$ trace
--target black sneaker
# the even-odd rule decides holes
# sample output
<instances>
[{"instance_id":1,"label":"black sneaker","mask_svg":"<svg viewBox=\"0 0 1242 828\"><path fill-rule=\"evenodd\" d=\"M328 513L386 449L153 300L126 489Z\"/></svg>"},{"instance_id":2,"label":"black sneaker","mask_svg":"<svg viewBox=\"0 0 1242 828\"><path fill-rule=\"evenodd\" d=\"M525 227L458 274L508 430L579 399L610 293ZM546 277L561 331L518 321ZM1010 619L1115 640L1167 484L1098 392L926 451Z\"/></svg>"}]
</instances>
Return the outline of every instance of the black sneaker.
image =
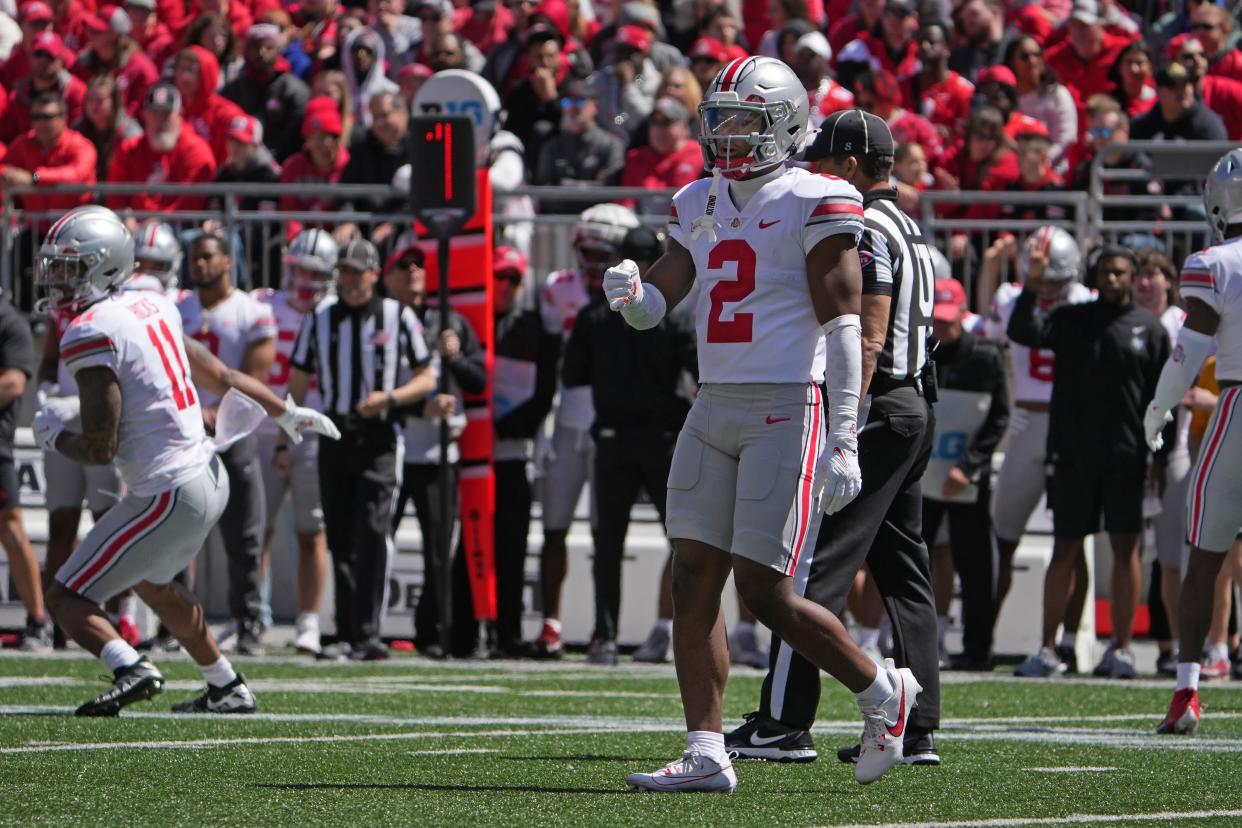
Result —
<instances>
[{"instance_id":1,"label":"black sneaker","mask_svg":"<svg viewBox=\"0 0 1242 828\"><path fill-rule=\"evenodd\" d=\"M143 657L132 665L116 670L110 688L93 699L81 705L74 713L78 716L96 717L117 716L122 708L135 702L150 699L162 692L166 680L158 670L147 658Z\"/></svg>"},{"instance_id":2,"label":"black sneaker","mask_svg":"<svg viewBox=\"0 0 1242 828\"><path fill-rule=\"evenodd\" d=\"M237 632L236 654L244 656L263 656L266 652L261 640L261 626L256 622L237 622Z\"/></svg>"},{"instance_id":3,"label":"black sneaker","mask_svg":"<svg viewBox=\"0 0 1242 828\"><path fill-rule=\"evenodd\" d=\"M989 672L993 670L994 665L990 656L982 658L965 653L960 653L949 656L947 665L941 668L950 671Z\"/></svg>"},{"instance_id":4,"label":"black sneaker","mask_svg":"<svg viewBox=\"0 0 1242 828\"><path fill-rule=\"evenodd\" d=\"M1063 675L1073 675L1079 673L1077 658L1075 648L1063 645L1059 645L1054 649L1065 668Z\"/></svg>"},{"instance_id":5,"label":"black sneaker","mask_svg":"<svg viewBox=\"0 0 1242 828\"><path fill-rule=\"evenodd\" d=\"M1156 664L1157 674L1168 677L1175 677L1177 672L1178 657L1173 650L1166 650L1158 653Z\"/></svg>"},{"instance_id":6,"label":"black sneaker","mask_svg":"<svg viewBox=\"0 0 1242 828\"><path fill-rule=\"evenodd\" d=\"M348 642L338 642L323 647L315 657L317 661L334 662L340 662L348 660L353 648Z\"/></svg>"},{"instance_id":7,"label":"black sneaker","mask_svg":"<svg viewBox=\"0 0 1242 828\"><path fill-rule=\"evenodd\" d=\"M52 652L54 647L53 636L53 625L51 621L46 619L41 622L33 619L28 616L22 641L20 647L22 652L44 654Z\"/></svg>"},{"instance_id":8,"label":"black sneaker","mask_svg":"<svg viewBox=\"0 0 1242 828\"><path fill-rule=\"evenodd\" d=\"M349 660L354 661L376 661L389 659L389 652L387 647L383 642L378 639L373 639L365 642L357 646L349 654Z\"/></svg>"},{"instance_id":9,"label":"black sneaker","mask_svg":"<svg viewBox=\"0 0 1242 828\"><path fill-rule=\"evenodd\" d=\"M912 765L939 765L941 760L935 745L933 732L929 731L916 731L912 729L907 731L906 737L903 741L903 764ZM861 747L857 745L838 749L837 754L839 762L847 764L856 764L860 755Z\"/></svg>"},{"instance_id":10,"label":"black sneaker","mask_svg":"<svg viewBox=\"0 0 1242 828\"><path fill-rule=\"evenodd\" d=\"M725 749L743 758L783 762L811 762L818 759L811 734L805 729L792 728L755 711L746 715L744 724L725 735Z\"/></svg>"},{"instance_id":11,"label":"black sneaker","mask_svg":"<svg viewBox=\"0 0 1242 828\"><path fill-rule=\"evenodd\" d=\"M246 684L242 675L238 674L232 682L224 687L215 687L209 684L203 694L195 698L172 706L171 710L175 713L202 714L249 714L257 711L257 702Z\"/></svg>"},{"instance_id":12,"label":"black sneaker","mask_svg":"<svg viewBox=\"0 0 1242 828\"><path fill-rule=\"evenodd\" d=\"M176 652L181 650L181 643L170 633L161 627L155 636L145 640L136 645L135 649L141 652Z\"/></svg>"}]
</instances>

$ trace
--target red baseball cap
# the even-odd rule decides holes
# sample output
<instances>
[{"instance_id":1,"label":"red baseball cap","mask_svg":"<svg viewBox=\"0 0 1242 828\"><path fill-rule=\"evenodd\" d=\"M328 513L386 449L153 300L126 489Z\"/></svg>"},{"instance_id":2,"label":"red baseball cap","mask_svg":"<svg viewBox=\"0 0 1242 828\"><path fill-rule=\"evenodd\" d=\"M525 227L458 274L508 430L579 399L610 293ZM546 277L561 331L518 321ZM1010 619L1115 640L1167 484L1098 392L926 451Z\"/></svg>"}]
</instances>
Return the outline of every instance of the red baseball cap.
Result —
<instances>
[{"instance_id":1,"label":"red baseball cap","mask_svg":"<svg viewBox=\"0 0 1242 828\"><path fill-rule=\"evenodd\" d=\"M933 319L948 322L958 321L966 305L967 299L964 288L958 280L950 278L935 279L934 288L934 298Z\"/></svg>"},{"instance_id":2,"label":"red baseball cap","mask_svg":"<svg viewBox=\"0 0 1242 828\"><path fill-rule=\"evenodd\" d=\"M33 0L21 7L19 16L22 21L48 21L54 19L54 15L49 5L39 0Z\"/></svg>"},{"instance_id":3,"label":"red baseball cap","mask_svg":"<svg viewBox=\"0 0 1242 828\"><path fill-rule=\"evenodd\" d=\"M227 133L229 137L251 146L261 144L263 140L263 128L260 120L248 115L243 115L232 118L229 124Z\"/></svg>"},{"instance_id":4,"label":"red baseball cap","mask_svg":"<svg viewBox=\"0 0 1242 828\"><path fill-rule=\"evenodd\" d=\"M727 61L750 57L750 55L744 48L737 44L727 47L726 56Z\"/></svg>"},{"instance_id":5,"label":"red baseball cap","mask_svg":"<svg viewBox=\"0 0 1242 828\"><path fill-rule=\"evenodd\" d=\"M401 67L398 73L398 80L403 80L410 77L429 78L433 73L432 68L420 63L411 63Z\"/></svg>"},{"instance_id":6,"label":"red baseball cap","mask_svg":"<svg viewBox=\"0 0 1242 828\"><path fill-rule=\"evenodd\" d=\"M32 44L31 53L36 54L41 52L46 53L57 59L63 59L66 55L66 49L62 40L54 31L44 31L35 36Z\"/></svg>"},{"instance_id":7,"label":"red baseball cap","mask_svg":"<svg viewBox=\"0 0 1242 828\"><path fill-rule=\"evenodd\" d=\"M503 246L496 248L494 252L494 262L493 269L495 274L511 272L517 272L524 277L528 265L527 260L523 253L515 247Z\"/></svg>"},{"instance_id":8,"label":"red baseball cap","mask_svg":"<svg viewBox=\"0 0 1242 828\"><path fill-rule=\"evenodd\" d=\"M315 131L323 132L331 135L340 136L343 132L343 121L335 101L326 96L320 96L311 100L308 104L302 127L302 133L304 137Z\"/></svg>"},{"instance_id":9,"label":"red baseball cap","mask_svg":"<svg viewBox=\"0 0 1242 828\"><path fill-rule=\"evenodd\" d=\"M693 43L688 56L691 62L700 59L709 59L713 61L722 63L728 61L728 53L725 46L720 40L709 37L701 37Z\"/></svg>"},{"instance_id":10,"label":"red baseball cap","mask_svg":"<svg viewBox=\"0 0 1242 828\"><path fill-rule=\"evenodd\" d=\"M1013 87L1017 86L1016 78L1013 72L1009 67L1002 65L994 65L985 68L978 73L976 81L976 86L980 86L985 83L990 82L995 82Z\"/></svg>"},{"instance_id":11,"label":"red baseball cap","mask_svg":"<svg viewBox=\"0 0 1242 828\"><path fill-rule=\"evenodd\" d=\"M109 5L100 8L98 15L85 15L83 23L88 30L95 33L102 33L110 31L119 34L129 34L132 30L132 25L127 14L120 7Z\"/></svg>"},{"instance_id":12,"label":"red baseball cap","mask_svg":"<svg viewBox=\"0 0 1242 828\"><path fill-rule=\"evenodd\" d=\"M645 28L634 25L626 25L618 28L614 40L614 44L628 46L646 54L650 51L653 39L653 33Z\"/></svg>"},{"instance_id":13,"label":"red baseball cap","mask_svg":"<svg viewBox=\"0 0 1242 828\"><path fill-rule=\"evenodd\" d=\"M419 267L425 267L426 254L413 230L405 232L398 238L395 248L385 261L384 273L396 267L401 259L407 255L413 254Z\"/></svg>"}]
</instances>

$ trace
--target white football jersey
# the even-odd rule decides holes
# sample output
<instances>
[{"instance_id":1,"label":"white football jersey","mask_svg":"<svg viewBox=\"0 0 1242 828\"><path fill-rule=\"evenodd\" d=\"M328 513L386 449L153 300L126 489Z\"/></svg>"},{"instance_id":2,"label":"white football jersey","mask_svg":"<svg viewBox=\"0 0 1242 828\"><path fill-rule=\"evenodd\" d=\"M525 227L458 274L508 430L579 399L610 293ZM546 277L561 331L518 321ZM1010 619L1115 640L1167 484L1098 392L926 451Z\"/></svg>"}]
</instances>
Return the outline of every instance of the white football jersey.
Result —
<instances>
[{"instance_id":1,"label":"white football jersey","mask_svg":"<svg viewBox=\"0 0 1242 828\"><path fill-rule=\"evenodd\" d=\"M1219 315L1219 324L1215 336L1216 347L1216 377L1218 381L1242 381L1242 276L1242 238L1234 238L1190 255L1182 268L1179 285L1183 299L1193 298L1203 301Z\"/></svg>"},{"instance_id":2,"label":"white football jersey","mask_svg":"<svg viewBox=\"0 0 1242 828\"><path fill-rule=\"evenodd\" d=\"M142 291L123 291L92 306L72 321L60 341L60 352L65 364L74 375L86 367L104 366L115 372L123 398L116 461L129 492L146 497L180 486L200 474L212 453L203 428L199 392L193 384L177 307L160 294Z\"/></svg>"},{"instance_id":3,"label":"white football jersey","mask_svg":"<svg viewBox=\"0 0 1242 828\"><path fill-rule=\"evenodd\" d=\"M63 353L58 361L57 374L58 396L70 397L78 394L77 384L72 372L67 368ZM56 328L57 341L62 340L73 318L54 310L52 321Z\"/></svg>"},{"instance_id":4,"label":"white football jersey","mask_svg":"<svg viewBox=\"0 0 1242 828\"><path fill-rule=\"evenodd\" d=\"M235 289L221 302L210 309L203 309L196 291L182 291L178 303L184 329L187 335L203 344L229 368L241 369L249 345L259 340L277 337L277 328L271 309L244 291ZM217 405L221 396L211 392L204 392L202 406L209 407Z\"/></svg>"},{"instance_id":5,"label":"white football jersey","mask_svg":"<svg viewBox=\"0 0 1242 828\"><path fill-rule=\"evenodd\" d=\"M589 295L585 279L577 269L554 271L548 276L542 294L540 309L545 331L550 334L561 333L563 344L567 342L572 332L578 314L589 302ZM584 430L590 428L594 419L593 397L590 386L567 388L561 385L559 391L559 402L556 412L556 421L569 427Z\"/></svg>"},{"instance_id":6,"label":"white football jersey","mask_svg":"<svg viewBox=\"0 0 1242 828\"><path fill-rule=\"evenodd\" d=\"M175 304L179 300L181 292L176 286L165 287L158 277L140 272L136 270L131 277L122 286L122 290L141 290L153 292L163 295Z\"/></svg>"},{"instance_id":7,"label":"white football jersey","mask_svg":"<svg viewBox=\"0 0 1242 828\"><path fill-rule=\"evenodd\" d=\"M707 232L693 239L693 221L707 213L710 179L700 179L684 187L673 198L668 234L692 254L699 291L695 308L700 383L822 383L825 374L826 352L821 326L813 308L806 275L805 256L822 239L838 233L851 233L857 242L863 230L863 205L860 193L844 180L790 168L762 186L739 213L724 184L714 204L715 240Z\"/></svg>"},{"instance_id":8,"label":"white football jersey","mask_svg":"<svg viewBox=\"0 0 1242 828\"><path fill-rule=\"evenodd\" d=\"M305 314L292 306L288 301L288 294L284 291L278 291L268 288L260 288L251 292L252 297L271 310L276 327L276 357L267 383L274 394L283 400L287 396L292 367L291 356L296 338ZM312 374L306 398L302 404L317 411L322 410L317 377ZM273 419L267 418L260 425L257 431L261 433L275 434L280 428Z\"/></svg>"},{"instance_id":9,"label":"white football jersey","mask_svg":"<svg viewBox=\"0 0 1242 828\"><path fill-rule=\"evenodd\" d=\"M1053 351L1046 349L1034 349L1021 345L1009 339L1006 331L1016 303L1024 287L1016 283L1005 283L998 288L993 298L993 318L995 326L989 329L990 337L1002 341L1008 341L1012 365L1015 402L1050 402L1054 377L1055 357ZM1071 284L1065 302L1075 304L1091 301L1093 293L1082 284L1076 282Z\"/></svg>"}]
</instances>

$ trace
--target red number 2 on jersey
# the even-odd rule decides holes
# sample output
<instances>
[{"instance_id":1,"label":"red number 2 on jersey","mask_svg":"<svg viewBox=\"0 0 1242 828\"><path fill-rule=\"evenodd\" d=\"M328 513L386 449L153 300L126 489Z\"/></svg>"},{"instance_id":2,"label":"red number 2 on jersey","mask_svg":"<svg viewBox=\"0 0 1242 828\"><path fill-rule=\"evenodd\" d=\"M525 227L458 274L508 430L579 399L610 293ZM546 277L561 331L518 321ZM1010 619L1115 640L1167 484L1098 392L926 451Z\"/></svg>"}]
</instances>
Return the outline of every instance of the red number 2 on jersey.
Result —
<instances>
[{"instance_id":1,"label":"red number 2 on jersey","mask_svg":"<svg viewBox=\"0 0 1242 828\"><path fill-rule=\"evenodd\" d=\"M187 368L182 359L172 334L165 321L160 320L158 326L154 323L147 324L147 332L152 343L159 355L164 369L171 384L173 397L178 410L184 410L196 404L193 388L189 381ZM169 357L169 351L176 362L176 371Z\"/></svg>"},{"instance_id":2,"label":"red number 2 on jersey","mask_svg":"<svg viewBox=\"0 0 1242 828\"><path fill-rule=\"evenodd\" d=\"M1029 352L1029 373L1031 377L1038 381L1050 383L1054 381L1054 372L1055 358L1053 353L1049 351L1031 348Z\"/></svg>"},{"instance_id":3,"label":"red number 2 on jersey","mask_svg":"<svg viewBox=\"0 0 1242 828\"><path fill-rule=\"evenodd\" d=\"M744 239L730 239L719 242L709 253L708 267L714 270L723 268L729 262L735 263L736 279L718 282L710 292L711 305L706 336L709 343L750 343L753 338L753 313L735 313L730 321L721 319L725 303L739 303L756 289L756 253Z\"/></svg>"}]
</instances>

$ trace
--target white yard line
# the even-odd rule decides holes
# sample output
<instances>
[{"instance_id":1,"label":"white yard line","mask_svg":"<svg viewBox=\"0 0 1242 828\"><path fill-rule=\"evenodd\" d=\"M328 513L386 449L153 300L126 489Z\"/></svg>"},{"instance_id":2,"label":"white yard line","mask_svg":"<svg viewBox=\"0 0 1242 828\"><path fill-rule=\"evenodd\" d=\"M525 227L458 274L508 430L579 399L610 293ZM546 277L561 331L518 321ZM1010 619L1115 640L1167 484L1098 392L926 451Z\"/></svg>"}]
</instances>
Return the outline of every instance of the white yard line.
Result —
<instances>
[{"instance_id":1,"label":"white yard line","mask_svg":"<svg viewBox=\"0 0 1242 828\"><path fill-rule=\"evenodd\" d=\"M1114 767L1039 767L1025 768L1024 770L1034 773L1056 774L1061 773L1091 773L1114 772L1122 769Z\"/></svg>"},{"instance_id":2,"label":"white yard line","mask_svg":"<svg viewBox=\"0 0 1242 828\"><path fill-rule=\"evenodd\" d=\"M977 820L898 823L883 823L889 828L1007 828L1011 826L1085 824L1098 823L1185 821L1242 817L1242 810L1212 810L1181 812L1168 812L1133 814L1075 814L1057 817L1003 818ZM834 828L874 828L874 824L861 824L832 827Z\"/></svg>"},{"instance_id":3,"label":"white yard line","mask_svg":"<svg viewBox=\"0 0 1242 828\"><path fill-rule=\"evenodd\" d=\"M437 756L446 755L453 756L458 755L481 754L491 754L501 752L496 749L480 748L475 749L452 749L438 750L406 751L407 755L414 756Z\"/></svg>"}]
</instances>

